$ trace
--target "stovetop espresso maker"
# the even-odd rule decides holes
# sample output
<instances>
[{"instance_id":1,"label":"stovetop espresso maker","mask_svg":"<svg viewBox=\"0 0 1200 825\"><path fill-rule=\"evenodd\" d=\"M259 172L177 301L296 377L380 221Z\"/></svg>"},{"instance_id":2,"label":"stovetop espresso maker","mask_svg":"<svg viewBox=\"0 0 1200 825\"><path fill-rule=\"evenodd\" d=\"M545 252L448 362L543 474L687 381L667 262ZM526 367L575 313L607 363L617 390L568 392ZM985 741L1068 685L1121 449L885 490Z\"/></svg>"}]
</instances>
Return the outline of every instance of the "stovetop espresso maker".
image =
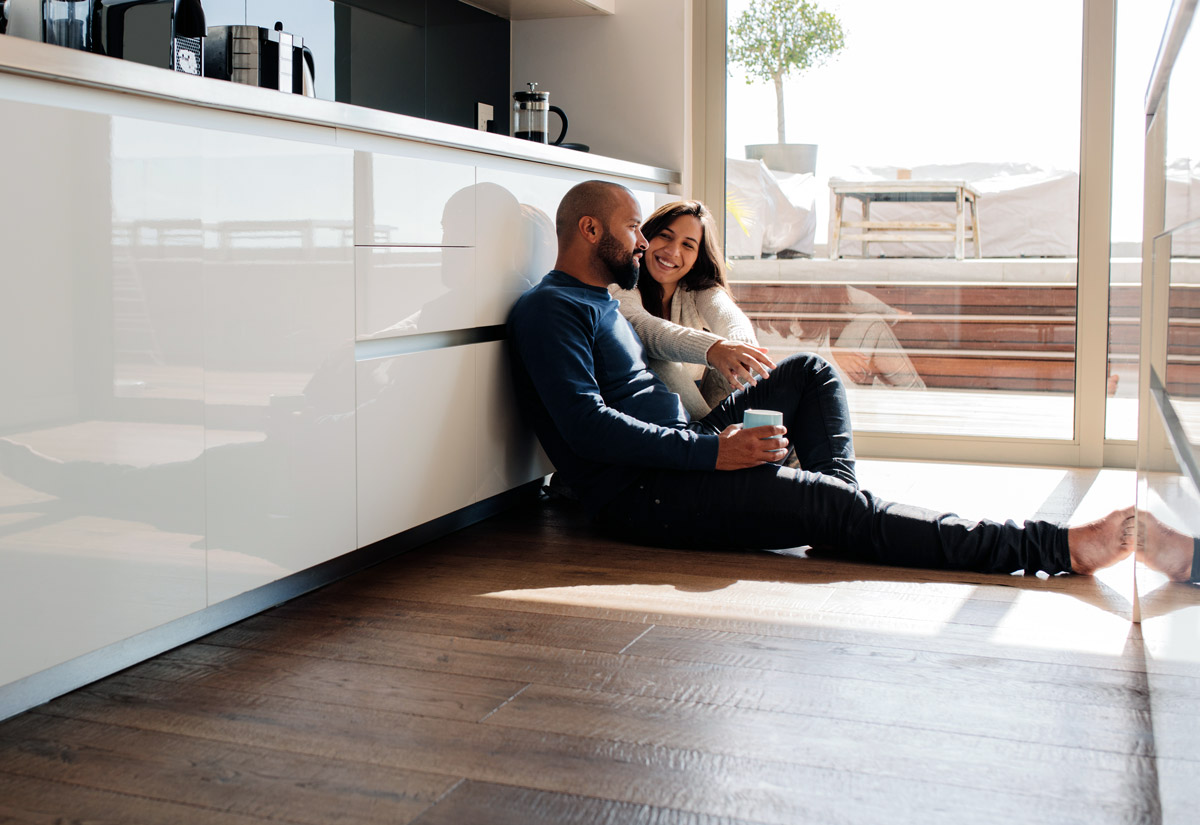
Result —
<instances>
[{"instance_id":1,"label":"stovetop espresso maker","mask_svg":"<svg viewBox=\"0 0 1200 825\"><path fill-rule=\"evenodd\" d=\"M514 102L513 106L514 116L513 135L517 138L545 144L561 145L566 135L568 124L567 118L561 108L549 104L549 92L536 90L537 82L529 82L529 91L518 91L513 94ZM561 120L561 132L553 142L548 139L549 117L550 112L557 114Z\"/></svg>"}]
</instances>

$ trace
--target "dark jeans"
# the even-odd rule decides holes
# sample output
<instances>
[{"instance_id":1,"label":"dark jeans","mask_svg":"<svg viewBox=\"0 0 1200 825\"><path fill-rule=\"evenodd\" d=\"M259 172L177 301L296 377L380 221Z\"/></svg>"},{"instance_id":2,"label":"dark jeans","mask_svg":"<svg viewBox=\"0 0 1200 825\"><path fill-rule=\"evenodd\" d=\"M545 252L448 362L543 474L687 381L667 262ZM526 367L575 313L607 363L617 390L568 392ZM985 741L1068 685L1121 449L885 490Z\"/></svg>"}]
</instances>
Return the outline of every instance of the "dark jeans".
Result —
<instances>
[{"instance_id":1,"label":"dark jeans","mask_svg":"<svg viewBox=\"0 0 1200 825\"><path fill-rule=\"evenodd\" d=\"M598 524L636 542L671 546L760 549L812 546L868 561L897 566L967 569L984 572L1043 571L1054 573L1070 570L1066 528L1042 521L975 522L921 508L881 500L857 487L849 419L844 389L831 366L817 355L799 354L783 360L767 379L737 392L691 427L717 433L729 424L740 422L745 409L758 408L782 411L788 436L802 469L766 465L738 471L647 470L598 514Z\"/></svg>"}]
</instances>

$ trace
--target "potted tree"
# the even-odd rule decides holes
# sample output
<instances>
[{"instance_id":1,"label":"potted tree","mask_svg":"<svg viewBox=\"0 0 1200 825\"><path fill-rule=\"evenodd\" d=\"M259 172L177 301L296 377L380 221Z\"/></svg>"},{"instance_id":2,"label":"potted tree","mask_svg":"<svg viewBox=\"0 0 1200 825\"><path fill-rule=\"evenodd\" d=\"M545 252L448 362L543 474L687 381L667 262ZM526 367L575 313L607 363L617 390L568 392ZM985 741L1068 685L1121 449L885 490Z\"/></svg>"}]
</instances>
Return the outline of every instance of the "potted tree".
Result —
<instances>
[{"instance_id":1,"label":"potted tree","mask_svg":"<svg viewBox=\"0 0 1200 825\"><path fill-rule=\"evenodd\" d=\"M729 34L729 61L745 70L748 84L763 81L773 82L776 94L778 143L746 146L747 158L763 159L769 168L794 172L815 172L817 146L812 144L786 144L783 80L821 65L845 46L845 39L841 24L835 15L806 0L750 0L748 8L738 16Z\"/></svg>"}]
</instances>

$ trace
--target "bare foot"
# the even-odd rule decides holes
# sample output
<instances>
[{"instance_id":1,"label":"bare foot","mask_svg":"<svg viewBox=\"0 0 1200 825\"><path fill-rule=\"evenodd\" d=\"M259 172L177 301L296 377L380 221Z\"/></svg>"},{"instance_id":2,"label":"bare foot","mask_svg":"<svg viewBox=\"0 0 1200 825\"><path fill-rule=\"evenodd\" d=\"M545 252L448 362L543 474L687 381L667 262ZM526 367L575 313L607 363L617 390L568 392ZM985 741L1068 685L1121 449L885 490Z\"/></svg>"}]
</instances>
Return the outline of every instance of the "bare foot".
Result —
<instances>
[{"instance_id":1,"label":"bare foot","mask_svg":"<svg viewBox=\"0 0 1200 825\"><path fill-rule=\"evenodd\" d=\"M1173 581L1185 582L1190 581L1195 547L1193 537L1180 532L1168 526L1146 511L1142 511L1139 515L1140 532L1137 553L1138 560L1143 562L1151 569L1166 575Z\"/></svg>"},{"instance_id":2,"label":"bare foot","mask_svg":"<svg viewBox=\"0 0 1200 825\"><path fill-rule=\"evenodd\" d=\"M1114 564L1130 555L1135 547L1135 512L1132 506L1112 513L1100 519L1068 529L1068 541L1072 572L1083 575L1091 575L1096 571Z\"/></svg>"}]
</instances>

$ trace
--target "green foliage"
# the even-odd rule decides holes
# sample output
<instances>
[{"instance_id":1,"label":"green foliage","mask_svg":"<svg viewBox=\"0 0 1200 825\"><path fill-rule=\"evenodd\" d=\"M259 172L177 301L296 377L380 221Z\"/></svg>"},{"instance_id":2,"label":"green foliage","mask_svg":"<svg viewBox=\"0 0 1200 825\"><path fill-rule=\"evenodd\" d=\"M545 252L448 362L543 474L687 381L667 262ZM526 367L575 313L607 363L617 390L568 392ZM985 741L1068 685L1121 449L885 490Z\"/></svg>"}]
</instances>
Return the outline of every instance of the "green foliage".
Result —
<instances>
[{"instance_id":1,"label":"green foliage","mask_svg":"<svg viewBox=\"0 0 1200 825\"><path fill-rule=\"evenodd\" d=\"M751 0L749 7L740 15L729 33L729 61L745 69L749 85L758 80L780 82L787 77L821 65L845 46L845 38L841 25L835 15L806 0Z\"/></svg>"}]
</instances>

